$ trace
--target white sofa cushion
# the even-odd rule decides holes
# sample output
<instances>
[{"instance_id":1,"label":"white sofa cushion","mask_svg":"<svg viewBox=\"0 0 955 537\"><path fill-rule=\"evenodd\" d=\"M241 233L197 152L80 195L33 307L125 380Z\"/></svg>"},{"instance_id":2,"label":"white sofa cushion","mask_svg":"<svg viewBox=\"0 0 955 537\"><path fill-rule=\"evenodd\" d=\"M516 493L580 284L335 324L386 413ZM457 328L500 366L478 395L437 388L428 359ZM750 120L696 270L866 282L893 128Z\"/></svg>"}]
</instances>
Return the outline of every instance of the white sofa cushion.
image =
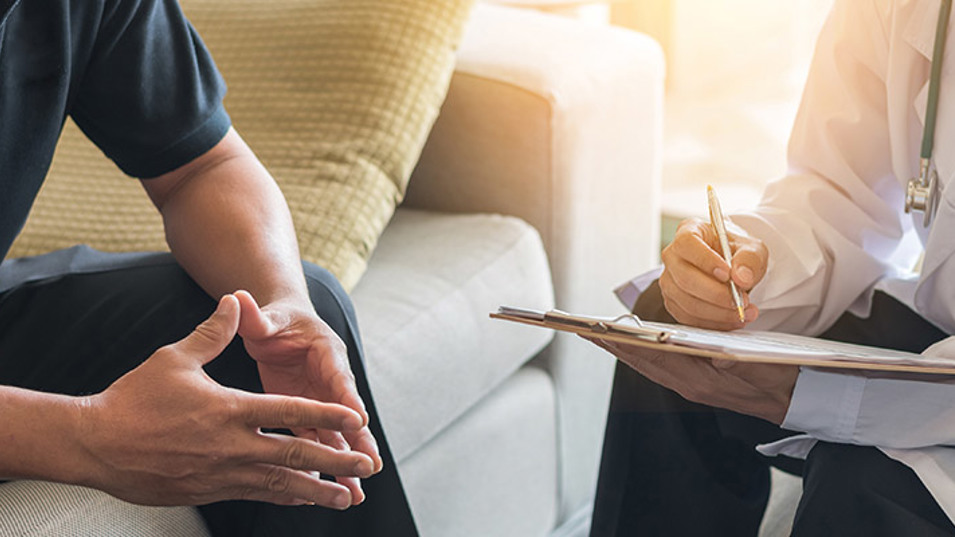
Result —
<instances>
[{"instance_id":1,"label":"white sofa cushion","mask_svg":"<svg viewBox=\"0 0 955 537\"><path fill-rule=\"evenodd\" d=\"M364 342L368 378L395 458L400 462L451 423L542 349L552 337L550 332L491 320L487 314L503 304L550 309L554 301L546 255L536 230L519 219L494 215L455 215L400 209L380 239L366 274L352 293Z\"/></svg>"},{"instance_id":2,"label":"white sofa cushion","mask_svg":"<svg viewBox=\"0 0 955 537\"><path fill-rule=\"evenodd\" d=\"M477 536L524 537L548 535L557 518L557 432L554 384L546 371L528 365L517 372L435 438L400 465L402 479L421 537Z\"/></svg>"}]
</instances>

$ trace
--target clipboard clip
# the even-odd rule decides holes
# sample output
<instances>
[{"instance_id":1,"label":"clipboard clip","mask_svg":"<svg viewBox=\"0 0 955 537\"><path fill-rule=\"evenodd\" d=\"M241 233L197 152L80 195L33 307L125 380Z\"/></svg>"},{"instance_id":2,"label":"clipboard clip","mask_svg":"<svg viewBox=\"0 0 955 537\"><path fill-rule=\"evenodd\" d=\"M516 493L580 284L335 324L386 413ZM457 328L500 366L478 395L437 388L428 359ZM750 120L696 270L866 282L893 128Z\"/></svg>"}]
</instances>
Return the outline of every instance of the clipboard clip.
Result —
<instances>
[{"instance_id":1,"label":"clipboard clip","mask_svg":"<svg viewBox=\"0 0 955 537\"><path fill-rule=\"evenodd\" d=\"M667 343L670 339L671 333L665 330L647 326L634 314L630 313L621 315L612 319L575 315L554 309L544 312L520 308L501 306L498 313L501 314L542 323L568 326L585 329L595 334L624 334L644 340L660 343Z\"/></svg>"}]
</instances>

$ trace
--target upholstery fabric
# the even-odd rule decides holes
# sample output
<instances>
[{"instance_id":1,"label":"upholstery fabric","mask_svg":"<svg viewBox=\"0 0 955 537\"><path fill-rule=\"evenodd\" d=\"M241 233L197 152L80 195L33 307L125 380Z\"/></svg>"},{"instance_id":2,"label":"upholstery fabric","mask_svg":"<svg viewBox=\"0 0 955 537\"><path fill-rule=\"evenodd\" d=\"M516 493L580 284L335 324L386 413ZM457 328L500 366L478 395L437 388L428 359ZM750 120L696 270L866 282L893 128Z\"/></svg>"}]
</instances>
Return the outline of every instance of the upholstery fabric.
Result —
<instances>
[{"instance_id":1,"label":"upholstery fabric","mask_svg":"<svg viewBox=\"0 0 955 537\"><path fill-rule=\"evenodd\" d=\"M423 209L462 212L496 212L520 217L539 230L550 261L558 309L612 316L625 311L610 290L659 262L659 199L663 122L664 57L659 45L647 36L617 28L590 25L562 17L479 3L475 8L461 46L451 90L409 186L405 206ZM561 518L577 512L593 495L614 362L608 353L574 335L558 334L546 352L546 361L558 390L559 431L574 431L561 436Z\"/></svg>"},{"instance_id":2,"label":"upholstery fabric","mask_svg":"<svg viewBox=\"0 0 955 537\"><path fill-rule=\"evenodd\" d=\"M148 507L126 503L100 491L83 487L38 481L16 481L0 484L0 535L23 537L124 537L134 535L141 537L204 537L208 535L204 523L195 509L187 507Z\"/></svg>"},{"instance_id":3,"label":"upholstery fabric","mask_svg":"<svg viewBox=\"0 0 955 537\"><path fill-rule=\"evenodd\" d=\"M280 183L292 210L303 257L332 271L349 290L360 277L379 236L403 195L413 168L443 100L454 65L454 54L473 0L185 0L182 6L210 49L230 88L225 102L235 126ZM136 182L120 179L121 175L72 125L66 129L50 175L23 234L14 245L11 256L31 255L83 242L105 251L154 250L166 248L159 220Z\"/></svg>"},{"instance_id":4,"label":"upholstery fabric","mask_svg":"<svg viewBox=\"0 0 955 537\"><path fill-rule=\"evenodd\" d=\"M546 256L536 230L516 218L491 215L456 215L399 209L385 233L372 259L371 268L352 294L364 342L368 377L395 459L400 463L483 398L546 345L553 333L489 319L488 314L502 304L548 309L554 304Z\"/></svg>"},{"instance_id":5,"label":"upholstery fabric","mask_svg":"<svg viewBox=\"0 0 955 537\"><path fill-rule=\"evenodd\" d=\"M444 432L400 465L404 484L422 537L473 536L512 537L545 536L549 534L557 518L557 497L552 493L557 487L558 456L556 408L559 404L551 378L546 372L533 366L524 366L454 423Z\"/></svg>"}]
</instances>

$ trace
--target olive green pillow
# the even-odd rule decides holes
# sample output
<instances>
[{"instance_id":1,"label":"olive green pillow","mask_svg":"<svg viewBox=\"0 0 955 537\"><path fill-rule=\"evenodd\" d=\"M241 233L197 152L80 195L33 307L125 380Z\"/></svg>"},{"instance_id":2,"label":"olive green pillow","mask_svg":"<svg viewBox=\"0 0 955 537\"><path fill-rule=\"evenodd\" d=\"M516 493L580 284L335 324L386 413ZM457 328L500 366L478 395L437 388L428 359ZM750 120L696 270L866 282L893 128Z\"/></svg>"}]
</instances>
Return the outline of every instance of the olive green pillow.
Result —
<instances>
[{"instance_id":1,"label":"olive green pillow","mask_svg":"<svg viewBox=\"0 0 955 537\"><path fill-rule=\"evenodd\" d=\"M359 280L378 238L404 194L411 173L445 95L454 64L454 53L473 0L182 0L183 8L209 47L230 88L225 102L236 128L277 179L291 207L303 257L333 271L348 290ZM124 177L73 125L66 126L51 172L24 230L11 251L11 256L32 255L82 242L109 252L166 249L159 218L136 182Z\"/></svg>"}]
</instances>

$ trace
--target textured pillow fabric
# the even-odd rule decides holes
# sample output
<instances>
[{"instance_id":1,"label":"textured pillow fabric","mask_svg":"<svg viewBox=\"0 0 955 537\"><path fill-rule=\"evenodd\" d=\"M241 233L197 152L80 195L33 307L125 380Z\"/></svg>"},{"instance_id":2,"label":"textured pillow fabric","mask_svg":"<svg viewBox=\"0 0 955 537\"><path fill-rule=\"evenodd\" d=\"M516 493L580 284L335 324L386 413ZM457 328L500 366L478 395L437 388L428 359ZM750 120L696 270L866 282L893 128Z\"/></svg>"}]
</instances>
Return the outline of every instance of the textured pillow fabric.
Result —
<instances>
[{"instance_id":1,"label":"textured pillow fabric","mask_svg":"<svg viewBox=\"0 0 955 537\"><path fill-rule=\"evenodd\" d=\"M454 50L462 34L472 0L182 0L183 8L211 51L230 88L225 103L236 128L277 179L291 207L303 257L333 271L348 290L358 281L380 234L402 198L411 173L445 95L454 64ZM32 255L82 242L107 251L165 249L160 220L136 182L125 179L70 125L58 149L50 177L10 255Z\"/></svg>"}]
</instances>

